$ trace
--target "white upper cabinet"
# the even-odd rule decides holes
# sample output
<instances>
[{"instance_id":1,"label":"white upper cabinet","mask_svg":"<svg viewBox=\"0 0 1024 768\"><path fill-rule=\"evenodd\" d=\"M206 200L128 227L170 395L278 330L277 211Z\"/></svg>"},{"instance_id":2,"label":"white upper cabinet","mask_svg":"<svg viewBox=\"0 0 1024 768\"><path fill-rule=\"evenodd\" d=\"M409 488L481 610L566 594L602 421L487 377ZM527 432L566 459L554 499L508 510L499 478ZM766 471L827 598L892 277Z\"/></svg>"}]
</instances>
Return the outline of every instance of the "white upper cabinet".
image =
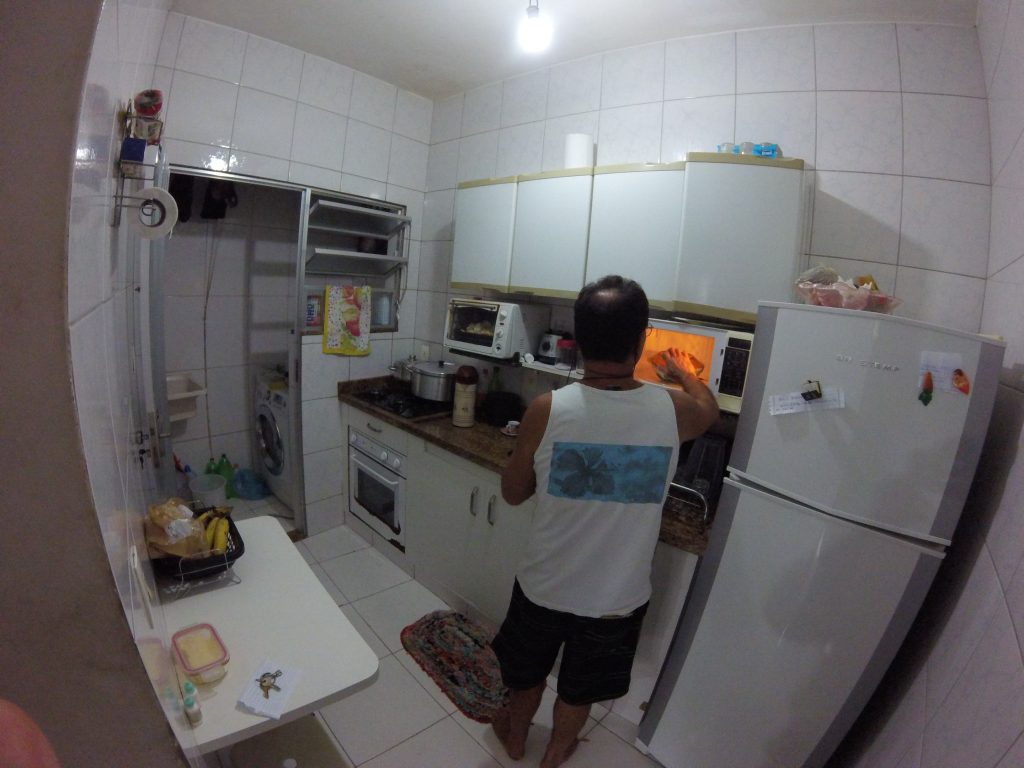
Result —
<instances>
[{"instance_id":1,"label":"white upper cabinet","mask_svg":"<svg viewBox=\"0 0 1024 768\"><path fill-rule=\"evenodd\" d=\"M660 165L611 166L595 170L585 282L590 282L609 274L619 274L637 281L644 289L652 305L667 309L673 308L681 243L682 213L684 189L684 162Z\"/></svg>"},{"instance_id":2,"label":"white upper cabinet","mask_svg":"<svg viewBox=\"0 0 1024 768\"><path fill-rule=\"evenodd\" d=\"M708 153L690 153L686 161L681 254L677 282L675 307L678 311L717 315L753 323L759 300L791 301L799 266L803 209L802 160L765 158Z\"/></svg>"},{"instance_id":3,"label":"white upper cabinet","mask_svg":"<svg viewBox=\"0 0 1024 768\"><path fill-rule=\"evenodd\" d=\"M451 284L453 288L475 290L487 288L504 292L508 290L517 190L516 177L467 182L460 184L456 192Z\"/></svg>"},{"instance_id":4,"label":"white upper cabinet","mask_svg":"<svg viewBox=\"0 0 1024 768\"><path fill-rule=\"evenodd\" d=\"M552 297L575 298L583 284L587 248L593 175L590 168L519 176L516 205L511 272L508 290Z\"/></svg>"}]
</instances>

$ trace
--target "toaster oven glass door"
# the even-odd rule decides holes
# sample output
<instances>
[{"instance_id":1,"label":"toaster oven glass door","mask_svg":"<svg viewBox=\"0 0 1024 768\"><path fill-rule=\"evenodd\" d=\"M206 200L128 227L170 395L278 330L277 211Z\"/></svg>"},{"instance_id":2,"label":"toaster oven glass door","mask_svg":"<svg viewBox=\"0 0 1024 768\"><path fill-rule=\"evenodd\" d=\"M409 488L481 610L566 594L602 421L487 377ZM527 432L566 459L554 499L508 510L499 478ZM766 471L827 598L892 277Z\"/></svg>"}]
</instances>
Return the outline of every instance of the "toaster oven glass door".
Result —
<instances>
[{"instance_id":1,"label":"toaster oven glass door","mask_svg":"<svg viewBox=\"0 0 1024 768\"><path fill-rule=\"evenodd\" d=\"M499 304L463 303L452 301L450 307L446 337L448 341L455 341L490 349L493 345L495 329L499 318Z\"/></svg>"}]
</instances>

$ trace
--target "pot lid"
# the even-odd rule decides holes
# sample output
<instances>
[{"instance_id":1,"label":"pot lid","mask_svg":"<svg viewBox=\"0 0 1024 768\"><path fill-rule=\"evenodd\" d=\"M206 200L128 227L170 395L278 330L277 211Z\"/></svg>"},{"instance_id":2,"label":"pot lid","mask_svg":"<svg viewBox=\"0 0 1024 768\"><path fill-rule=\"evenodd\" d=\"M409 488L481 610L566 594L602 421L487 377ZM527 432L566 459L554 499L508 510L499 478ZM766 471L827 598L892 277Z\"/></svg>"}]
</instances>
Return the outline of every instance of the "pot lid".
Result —
<instances>
[{"instance_id":1,"label":"pot lid","mask_svg":"<svg viewBox=\"0 0 1024 768\"><path fill-rule=\"evenodd\" d=\"M418 361L409 365L410 370L429 377L444 378L454 377L457 368L456 364L448 361L439 360L437 361Z\"/></svg>"}]
</instances>

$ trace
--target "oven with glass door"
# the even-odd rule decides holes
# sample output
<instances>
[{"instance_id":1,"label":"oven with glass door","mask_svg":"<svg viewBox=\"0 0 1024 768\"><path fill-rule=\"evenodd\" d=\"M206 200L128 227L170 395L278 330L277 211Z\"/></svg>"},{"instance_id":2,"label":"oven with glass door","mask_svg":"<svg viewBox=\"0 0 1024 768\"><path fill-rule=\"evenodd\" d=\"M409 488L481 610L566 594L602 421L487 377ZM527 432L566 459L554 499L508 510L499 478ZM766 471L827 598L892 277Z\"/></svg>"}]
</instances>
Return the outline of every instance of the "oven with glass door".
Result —
<instances>
[{"instance_id":1,"label":"oven with glass door","mask_svg":"<svg viewBox=\"0 0 1024 768\"><path fill-rule=\"evenodd\" d=\"M350 427L349 434L349 511L381 536L404 551L405 456L376 440Z\"/></svg>"}]
</instances>

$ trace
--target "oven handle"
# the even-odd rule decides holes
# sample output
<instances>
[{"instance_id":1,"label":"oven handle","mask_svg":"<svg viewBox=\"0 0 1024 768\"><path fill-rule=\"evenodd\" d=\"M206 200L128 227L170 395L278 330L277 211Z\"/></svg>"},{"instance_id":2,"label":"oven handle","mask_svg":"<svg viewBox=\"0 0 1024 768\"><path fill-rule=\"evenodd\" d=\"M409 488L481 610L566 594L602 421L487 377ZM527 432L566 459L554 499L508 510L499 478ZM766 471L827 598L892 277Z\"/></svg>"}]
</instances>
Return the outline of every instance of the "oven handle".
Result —
<instances>
[{"instance_id":1,"label":"oven handle","mask_svg":"<svg viewBox=\"0 0 1024 768\"><path fill-rule=\"evenodd\" d=\"M351 460L360 470L364 471L382 483L394 489L398 489L402 481L401 477L379 464L374 460L365 458L363 454L354 451L351 456Z\"/></svg>"},{"instance_id":2,"label":"oven handle","mask_svg":"<svg viewBox=\"0 0 1024 768\"><path fill-rule=\"evenodd\" d=\"M366 425L369 430L378 434L382 434L383 430L382 428L374 426L371 422L367 421Z\"/></svg>"}]
</instances>

